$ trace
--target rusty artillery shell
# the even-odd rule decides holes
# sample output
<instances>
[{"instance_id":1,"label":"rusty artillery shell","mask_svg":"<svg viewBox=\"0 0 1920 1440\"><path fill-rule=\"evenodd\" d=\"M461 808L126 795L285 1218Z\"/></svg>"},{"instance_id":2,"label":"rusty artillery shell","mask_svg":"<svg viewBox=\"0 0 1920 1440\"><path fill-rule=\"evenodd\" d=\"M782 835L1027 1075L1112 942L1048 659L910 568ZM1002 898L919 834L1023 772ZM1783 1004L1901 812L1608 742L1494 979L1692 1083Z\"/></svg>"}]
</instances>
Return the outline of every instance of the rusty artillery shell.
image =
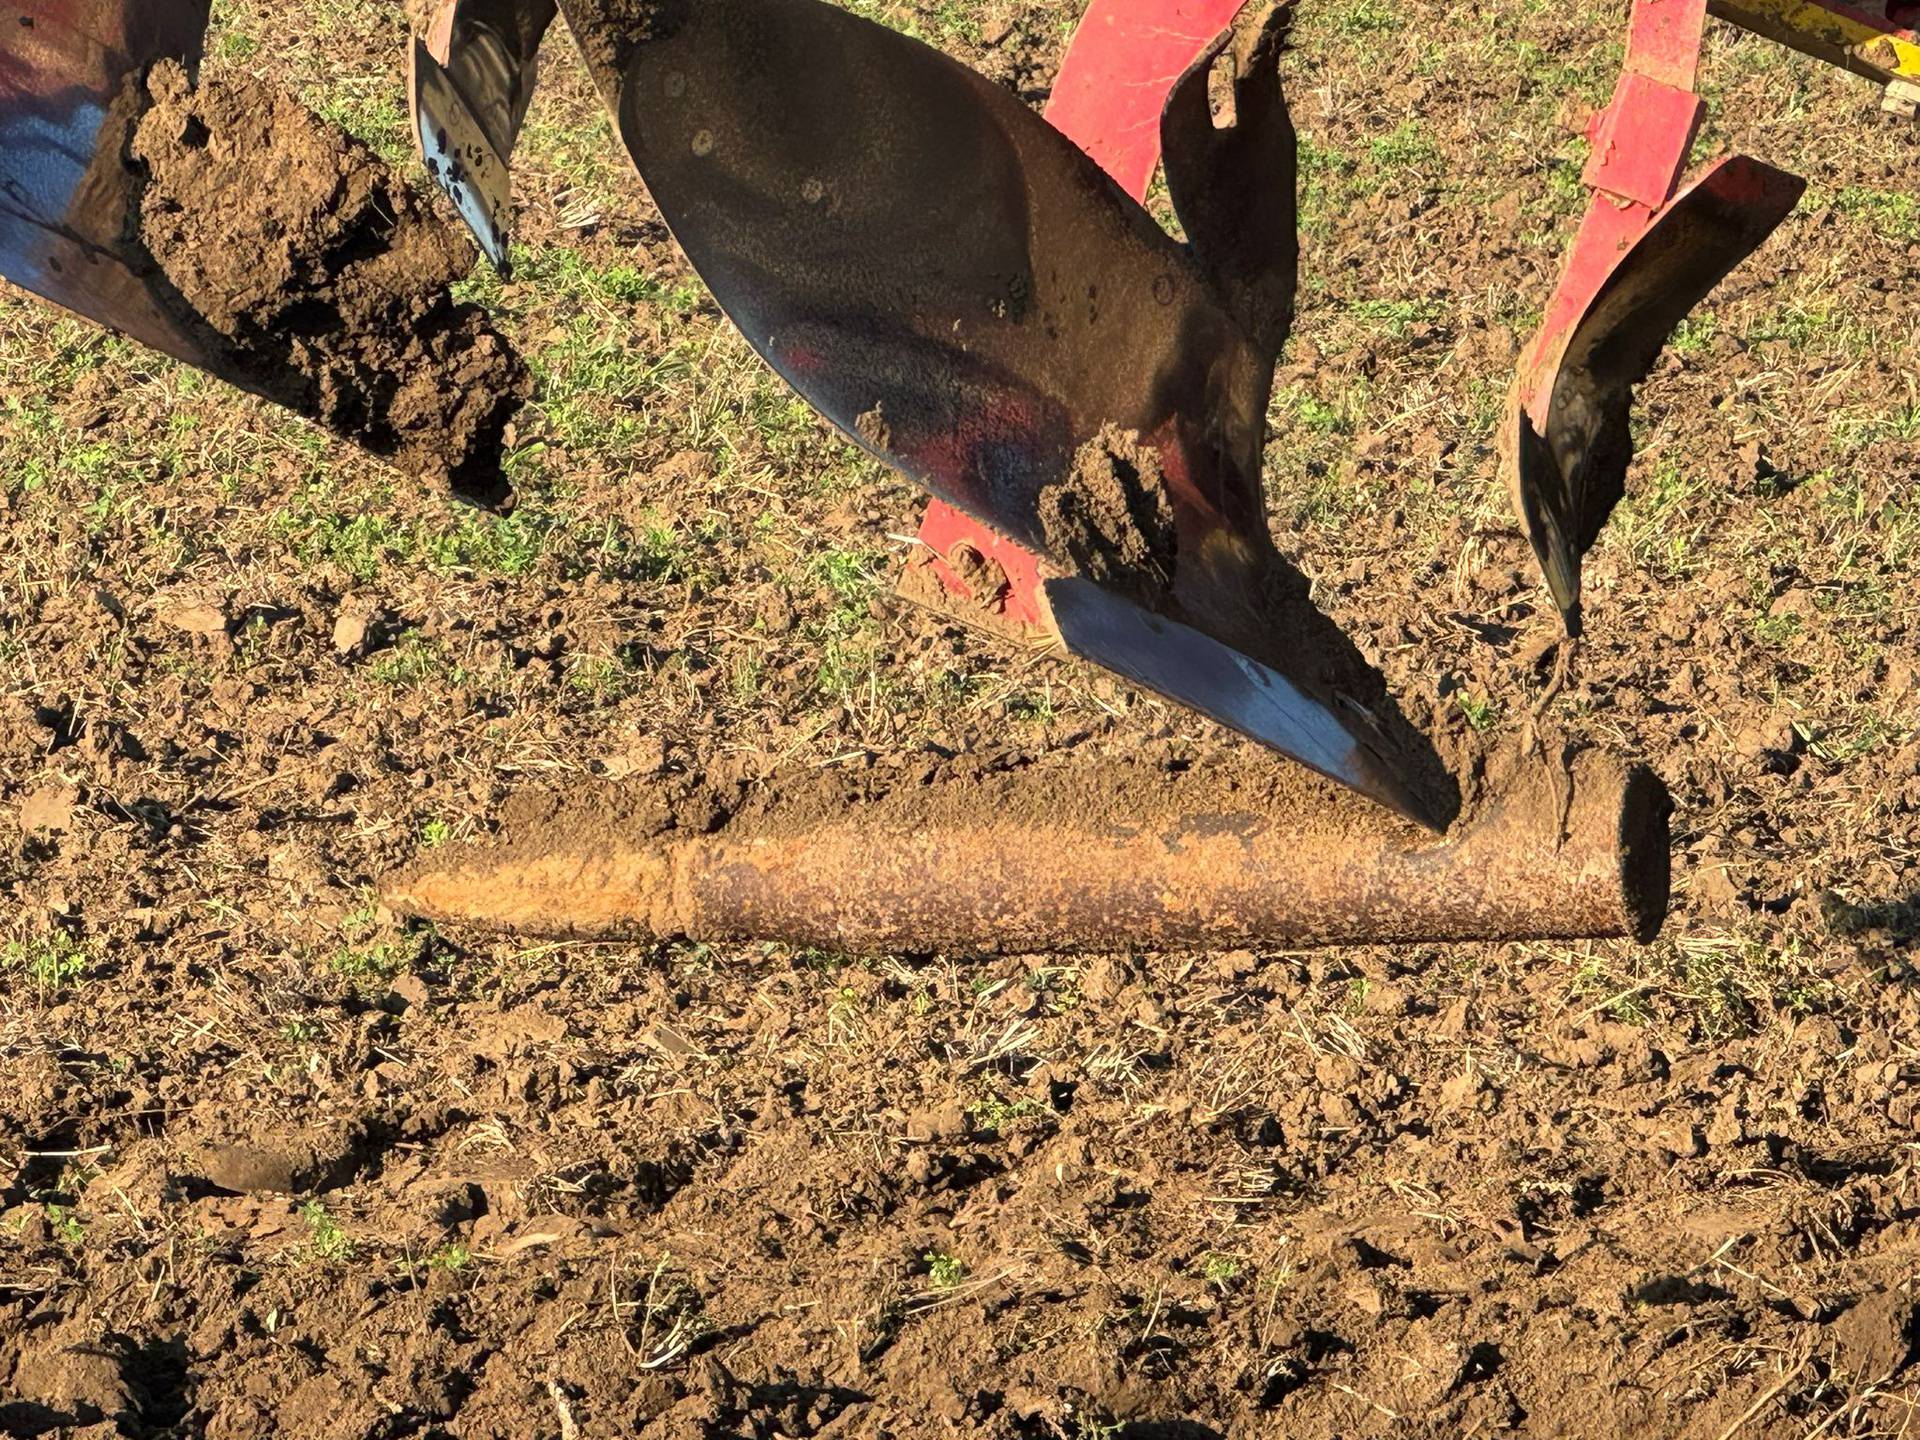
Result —
<instances>
[{"instance_id":1,"label":"rusty artillery shell","mask_svg":"<svg viewBox=\"0 0 1920 1440\"><path fill-rule=\"evenodd\" d=\"M808 820L737 816L711 833L627 838L605 828L571 826L564 806L534 835L433 853L388 881L382 895L389 908L424 918L543 938L792 942L861 953L1064 952L1302 947L1343 944L1633 937L1650 940L1664 921L1669 894L1668 794L1653 772L1589 754L1568 769L1535 767L1442 841L1362 804L1349 825L1326 790L1303 787L1295 804L1229 805L1193 813L1141 817L1123 805L1080 804L1049 819L990 803L939 824L888 797Z\"/></svg>"}]
</instances>

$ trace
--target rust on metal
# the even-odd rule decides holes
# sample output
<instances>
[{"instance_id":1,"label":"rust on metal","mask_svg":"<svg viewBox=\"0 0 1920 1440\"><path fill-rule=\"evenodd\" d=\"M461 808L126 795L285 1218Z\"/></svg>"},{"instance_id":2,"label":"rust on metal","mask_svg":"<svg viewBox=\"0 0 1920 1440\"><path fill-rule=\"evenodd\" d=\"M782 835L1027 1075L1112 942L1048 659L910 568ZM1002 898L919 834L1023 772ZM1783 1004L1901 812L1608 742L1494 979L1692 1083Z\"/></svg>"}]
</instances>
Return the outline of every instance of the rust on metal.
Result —
<instances>
[{"instance_id":1,"label":"rust on metal","mask_svg":"<svg viewBox=\"0 0 1920 1440\"><path fill-rule=\"evenodd\" d=\"M866 802L743 810L710 831L587 821L564 801L541 823L489 844L433 851L385 883L383 902L403 914L533 937L724 942L781 941L865 953L1034 953L1654 936L1669 903L1668 794L1652 772L1589 753L1568 767L1533 761L1478 809L1476 818L1441 841L1317 782L1267 790L1177 774L1112 776L1099 769L995 776L938 807L911 781Z\"/></svg>"}]
</instances>

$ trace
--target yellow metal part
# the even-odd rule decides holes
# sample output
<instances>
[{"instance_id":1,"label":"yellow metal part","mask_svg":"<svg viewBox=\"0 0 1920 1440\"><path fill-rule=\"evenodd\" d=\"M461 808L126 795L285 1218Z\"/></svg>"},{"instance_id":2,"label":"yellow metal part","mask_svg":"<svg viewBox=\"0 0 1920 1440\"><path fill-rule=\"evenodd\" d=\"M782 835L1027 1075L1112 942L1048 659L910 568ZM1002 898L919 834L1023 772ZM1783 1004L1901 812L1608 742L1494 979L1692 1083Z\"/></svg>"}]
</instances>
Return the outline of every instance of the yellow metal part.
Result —
<instances>
[{"instance_id":1,"label":"yellow metal part","mask_svg":"<svg viewBox=\"0 0 1920 1440\"><path fill-rule=\"evenodd\" d=\"M1807 54L1883 83L1920 80L1920 43L1911 31L1890 30L1847 15L1814 0L1710 0L1710 10L1718 17Z\"/></svg>"}]
</instances>

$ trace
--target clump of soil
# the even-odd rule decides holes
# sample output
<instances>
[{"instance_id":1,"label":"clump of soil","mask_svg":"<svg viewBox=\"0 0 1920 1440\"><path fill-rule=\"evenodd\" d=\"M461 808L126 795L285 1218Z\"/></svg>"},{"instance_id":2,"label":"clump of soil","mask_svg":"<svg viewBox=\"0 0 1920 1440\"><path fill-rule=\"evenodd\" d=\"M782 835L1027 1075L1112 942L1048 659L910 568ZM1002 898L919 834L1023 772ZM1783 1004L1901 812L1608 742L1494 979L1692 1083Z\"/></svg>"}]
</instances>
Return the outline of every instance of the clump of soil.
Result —
<instances>
[{"instance_id":1,"label":"clump of soil","mask_svg":"<svg viewBox=\"0 0 1920 1440\"><path fill-rule=\"evenodd\" d=\"M365 1135L361 1128L351 1127L304 1134L271 1133L247 1141L202 1144L182 1171L219 1189L241 1193L264 1192L294 1194L323 1189L351 1174Z\"/></svg>"},{"instance_id":2,"label":"clump of soil","mask_svg":"<svg viewBox=\"0 0 1920 1440\"><path fill-rule=\"evenodd\" d=\"M758 781L683 771L639 783L592 782L566 791L518 792L502 812L498 852L609 849L670 835L702 835L735 828L752 836L791 837L857 818L860 824L895 834L958 828L986 820L1011 827L1049 825L1081 830L1169 831L1197 816L1283 816L1304 835L1405 836L1416 842L1425 833L1372 802L1279 755L1230 743L1196 757L1164 744L1124 754L1042 753L992 749L952 755L871 756L863 765L777 772ZM439 863L429 851L421 863L395 878Z\"/></svg>"},{"instance_id":3,"label":"clump of soil","mask_svg":"<svg viewBox=\"0 0 1920 1440\"><path fill-rule=\"evenodd\" d=\"M872 409L857 416L856 427L862 439L878 451L885 452L891 449L891 431L882 406L877 403Z\"/></svg>"},{"instance_id":4,"label":"clump of soil","mask_svg":"<svg viewBox=\"0 0 1920 1440\"><path fill-rule=\"evenodd\" d=\"M966 585L976 605L984 607L994 604L1008 588L1009 580L1005 568L999 560L982 554L970 545L962 544L948 558L949 566L960 581Z\"/></svg>"},{"instance_id":5,"label":"clump of soil","mask_svg":"<svg viewBox=\"0 0 1920 1440\"><path fill-rule=\"evenodd\" d=\"M1193 758L1164 745L1122 755L1036 754L992 749L951 756L927 755L769 777L731 807L732 818L759 834L792 836L857 814L892 832L949 828L988 819L1009 826L1049 823L1094 833L1109 828L1139 831L1167 830L1196 815L1267 815L1299 819L1304 833L1356 835L1421 834L1380 807L1286 759L1231 743Z\"/></svg>"},{"instance_id":6,"label":"clump of soil","mask_svg":"<svg viewBox=\"0 0 1920 1440\"><path fill-rule=\"evenodd\" d=\"M188 315L218 333L233 367L272 398L417 475L443 481L478 499L498 503L508 495L499 464L508 424L532 390L528 368L479 307L455 303L448 289L470 271L474 253L370 149L319 118L282 89L240 75L194 85L179 64L157 64L148 81L150 104L135 130L130 154L147 169L137 217L139 236Z\"/></svg>"},{"instance_id":7,"label":"clump of soil","mask_svg":"<svg viewBox=\"0 0 1920 1440\"><path fill-rule=\"evenodd\" d=\"M1036 501L1046 548L1087 577L1143 604L1156 604L1170 592L1175 571L1177 539L1172 506L1156 454L1135 434L1109 425L1079 449L1067 478L1042 490Z\"/></svg>"}]
</instances>

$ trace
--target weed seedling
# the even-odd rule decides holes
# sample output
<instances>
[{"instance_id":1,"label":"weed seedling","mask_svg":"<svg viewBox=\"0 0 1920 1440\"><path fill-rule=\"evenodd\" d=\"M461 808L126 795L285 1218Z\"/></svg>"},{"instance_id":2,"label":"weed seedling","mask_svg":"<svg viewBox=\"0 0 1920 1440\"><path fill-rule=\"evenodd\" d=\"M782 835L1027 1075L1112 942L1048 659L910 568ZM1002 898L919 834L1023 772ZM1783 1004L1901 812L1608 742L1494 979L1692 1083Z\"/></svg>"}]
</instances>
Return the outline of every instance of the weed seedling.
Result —
<instances>
[{"instance_id":1,"label":"weed seedling","mask_svg":"<svg viewBox=\"0 0 1920 1440\"><path fill-rule=\"evenodd\" d=\"M63 1244L73 1248L80 1245L85 1237L85 1227L68 1206L49 1204L44 1209L52 1234Z\"/></svg>"},{"instance_id":2,"label":"weed seedling","mask_svg":"<svg viewBox=\"0 0 1920 1440\"><path fill-rule=\"evenodd\" d=\"M926 1252L923 1259L928 1268L928 1284L930 1291L943 1292L955 1289L963 1282L968 1272L964 1263L951 1253L935 1250Z\"/></svg>"},{"instance_id":3,"label":"weed seedling","mask_svg":"<svg viewBox=\"0 0 1920 1440\"><path fill-rule=\"evenodd\" d=\"M967 1111L982 1132L1002 1133L1016 1126L1022 1121L1042 1118L1053 1113L1047 1105L1033 1097L1024 1097L1011 1101L990 1095L969 1103Z\"/></svg>"},{"instance_id":4,"label":"weed seedling","mask_svg":"<svg viewBox=\"0 0 1920 1440\"><path fill-rule=\"evenodd\" d=\"M8 943L3 953L4 964L0 968L21 973L34 986L43 1002L65 989L82 981L90 963L90 958L84 946L65 930L55 930L46 936L28 940L16 940Z\"/></svg>"},{"instance_id":5,"label":"weed seedling","mask_svg":"<svg viewBox=\"0 0 1920 1440\"><path fill-rule=\"evenodd\" d=\"M1202 1264L1202 1276L1224 1293L1230 1284L1240 1273L1241 1265L1234 1257L1216 1252L1209 1252L1204 1258Z\"/></svg>"},{"instance_id":6,"label":"weed seedling","mask_svg":"<svg viewBox=\"0 0 1920 1440\"><path fill-rule=\"evenodd\" d=\"M311 1199L300 1207L299 1214L309 1229L308 1254L312 1259L325 1262L345 1262L353 1257L354 1245L341 1226L320 1201Z\"/></svg>"},{"instance_id":7,"label":"weed seedling","mask_svg":"<svg viewBox=\"0 0 1920 1440\"><path fill-rule=\"evenodd\" d=\"M1459 708L1471 727L1475 730L1483 733L1490 730L1499 722L1499 703L1485 696L1473 697L1463 693L1458 696Z\"/></svg>"}]
</instances>

